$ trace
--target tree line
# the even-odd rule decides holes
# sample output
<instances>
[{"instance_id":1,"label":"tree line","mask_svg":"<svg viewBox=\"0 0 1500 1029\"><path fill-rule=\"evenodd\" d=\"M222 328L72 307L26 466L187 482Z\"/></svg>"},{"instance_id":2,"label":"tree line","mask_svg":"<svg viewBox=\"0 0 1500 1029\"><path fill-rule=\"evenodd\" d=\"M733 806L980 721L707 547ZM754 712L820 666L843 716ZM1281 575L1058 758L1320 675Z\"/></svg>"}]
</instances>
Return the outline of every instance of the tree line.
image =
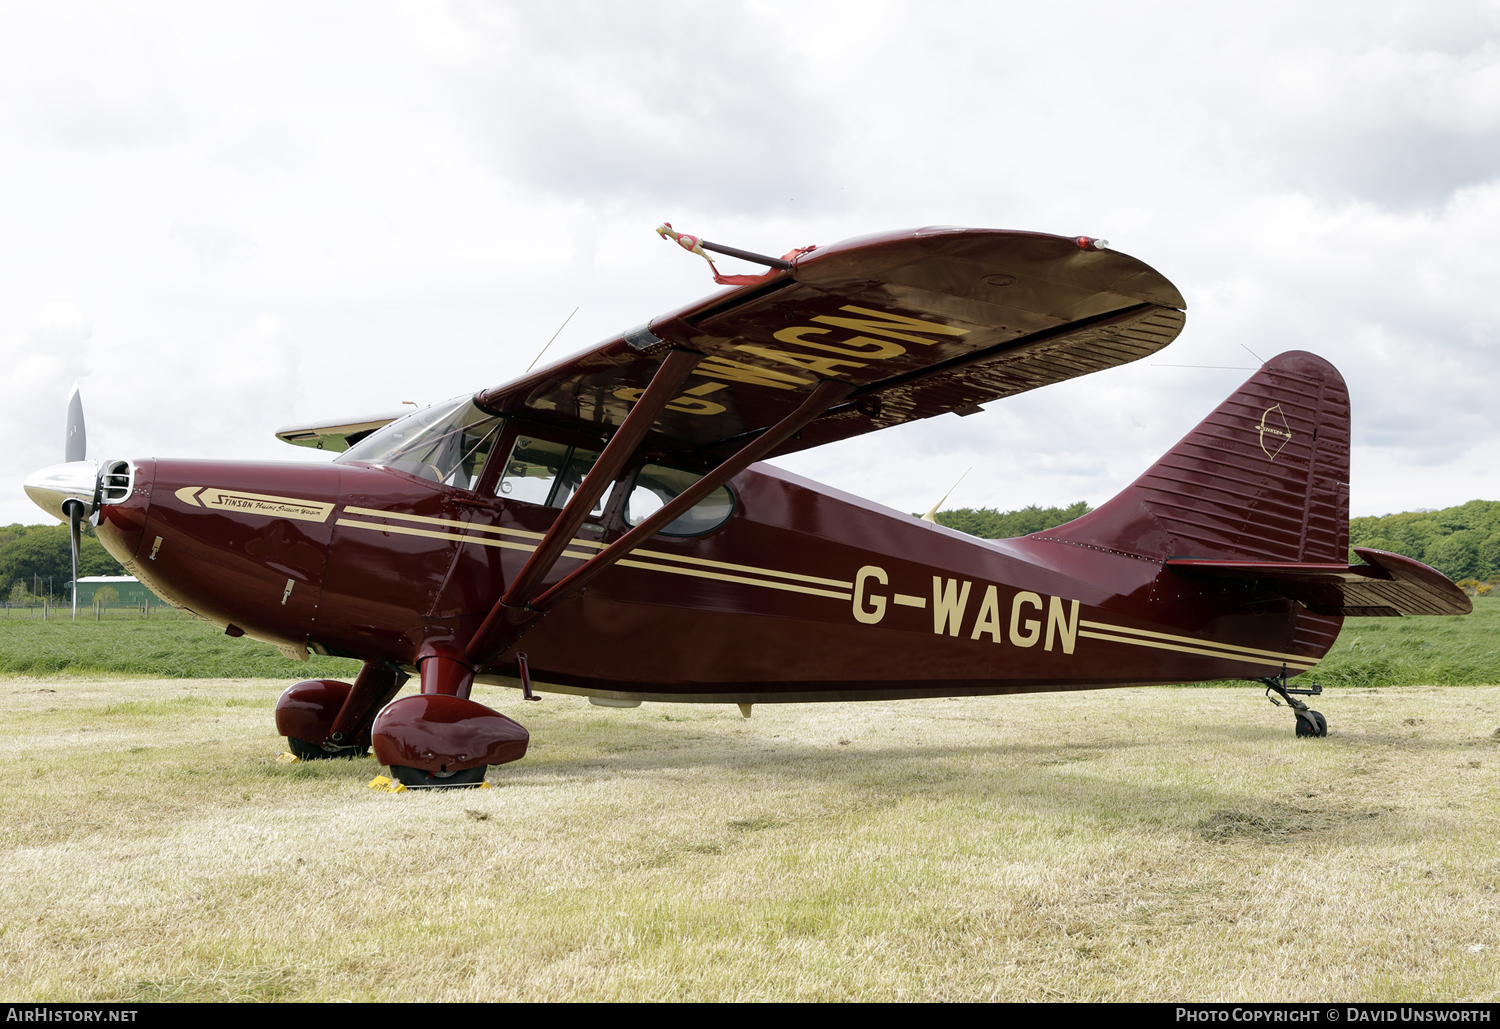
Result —
<instances>
[{"instance_id":1,"label":"tree line","mask_svg":"<svg viewBox=\"0 0 1500 1029\"><path fill-rule=\"evenodd\" d=\"M936 522L945 526L983 539L1004 539L1022 536L1054 527L1077 518L1093 510L1086 502L1080 501L1070 506L1041 508L1034 505L1012 511L1002 512L992 508L964 508L941 511L935 515Z\"/></svg>"},{"instance_id":2,"label":"tree line","mask_svg":"<svg viewBox=\"0 0 1500 1029\"><path fill-rule=\"evenodd\" d=\"M1420 560L1457 582L1478 584L1500 576L1500 501L1477 500L1433 512L1421 510L1381 516L1351 518L1349 563L1360 563L1352 548L1356 546L1392 552ZM992 508L965 508L940 512L935 518L940 524L986 539L1010 538L1049 529L1093 510L1084 501L1064 508L1028 507L1003 513Z\"/></svg>"},{"instance_id":3,"label":"tree line","mask_svg":"<svg viewBox=\"0 0 1500 1029\"><path fill-rule=\"evenodd\" d=\"M72 578L69 528L65 525L12 525L0 527L0 581L5 599L11 603L28 604L48 595L59 600L67 596L67 584ZM125 575L124 568L103 549L91 526L84 525L80 548L80 576Z\"/></svg>"},{"instance_id":4,"label":"tree line","mask_svg":"<svg viewBox=\"0 0 1500 1029\"><path fill-rule=\"evenodd\" d=\"M1433 511L1415 511L1376 517L1372 516L1351 519L1349 544L1397 553L1418 559L1442 572L1456 582L1464 580L1488 580L1500 574L1500 502L1476 500L1454 507Z\"/></svg>"},{"instance_id":5,"label":"tree line","mask_svg":"<svg viewBox=\"0 0 1500 1029\"><path fill-rule=\"evenodd\" d=\"M1350 545L1389 551L1424 561L1455 581L1487 581L1500 575L1500 501L1475 501L1436 511L1423 510L1350 519ZM67 525L0 526L0 581L7 595L20 583L26 596L47 594L49 581L53 597L62 597L71 578L71 551ZM939 512L935 519L942 525L985 539L1014 538L1054 527L1094 510L1081 500L1067 507L1028 507L1003 512L993 508L960 508ZM80 554L80 575L125 575L124 569L103 548L89 526L85 525ZM1349 562L1359 562L1351 548Z\"/></svg>"}]
</instances>

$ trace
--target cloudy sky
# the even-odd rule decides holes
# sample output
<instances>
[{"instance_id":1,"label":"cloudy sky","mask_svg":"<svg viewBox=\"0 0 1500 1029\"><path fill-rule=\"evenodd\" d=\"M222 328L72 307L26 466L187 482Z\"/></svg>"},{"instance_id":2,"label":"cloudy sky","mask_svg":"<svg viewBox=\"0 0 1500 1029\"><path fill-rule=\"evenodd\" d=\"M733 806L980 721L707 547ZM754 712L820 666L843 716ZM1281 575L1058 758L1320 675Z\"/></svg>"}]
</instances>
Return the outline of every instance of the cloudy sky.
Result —
<instances>
[{"instance_id":1,"label":"cloudy sky","mask_svg":"<svg viewBox=\"0 0 1500 1029\"><path fill-rule=\"evenodd\" d=\"M155 456L327 460L273 439L286 422L429 403L517 376L572 309L580 308L548 357L584 348L712 290L703 264L653 235L658 222L768 254L879 230L941 223L1093 235L1154 266L1177 284L1190 304L1186 333L1157 358L992 405L983 416L938 418L783 460L783 466L904 510L924 510L972 465L950 506L1099 503L1122 488L1275 352L1311 349L1342 369L1354 399L1353 514L1378 514L1500 495L1500 8L1494 3L818 3L68 3L0 1L0 525L44 520L20 490L28 471L60 460L67 390L82 383L93 457Z\"/></svg>"}]
</instances>

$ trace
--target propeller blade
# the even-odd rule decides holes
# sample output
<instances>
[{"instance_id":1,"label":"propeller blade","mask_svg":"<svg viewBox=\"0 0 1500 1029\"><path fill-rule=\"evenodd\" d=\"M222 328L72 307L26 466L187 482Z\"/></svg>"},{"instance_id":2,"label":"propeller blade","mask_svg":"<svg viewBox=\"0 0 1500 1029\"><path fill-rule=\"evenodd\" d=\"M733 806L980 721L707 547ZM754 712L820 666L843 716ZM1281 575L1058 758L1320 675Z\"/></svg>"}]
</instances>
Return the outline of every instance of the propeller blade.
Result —
<instances>
[{"instance_id":1,"label":"propeller blade","mask_svg":"<svg viewBox=\"0 0 1500 1029\"><path fill-rule=\"evenodd\" d=\"M70 462L81 461L85 459L87 447L85 426L79 385L75 381L69 400L65 444L65 461Z\"/></svg>"},{"instance_id":2,"label":"propeller blade","mask_svg":"<svg viewBox=\"0 0 1500 1029\"><path fill-rule=\"evenodd\" d=\"M71 500L65 503L70 530L73 587L72 592L72 617L76 623L77 599L81 541L81 523L84 512L84 506L80 501Z\"/></svg>"}]
</instances>

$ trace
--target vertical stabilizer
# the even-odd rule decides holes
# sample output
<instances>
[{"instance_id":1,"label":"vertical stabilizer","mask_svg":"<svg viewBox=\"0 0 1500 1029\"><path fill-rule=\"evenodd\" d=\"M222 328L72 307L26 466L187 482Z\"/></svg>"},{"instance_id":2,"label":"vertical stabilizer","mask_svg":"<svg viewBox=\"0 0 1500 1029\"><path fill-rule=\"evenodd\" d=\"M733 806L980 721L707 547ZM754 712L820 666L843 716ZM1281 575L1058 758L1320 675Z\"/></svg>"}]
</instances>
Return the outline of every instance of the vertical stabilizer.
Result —
<instances>
[{"instance_id":1,"label":"vertical stabilizer","mask_svg":"<svg viewBox=\"0 0 1500 1029\"><path fill-rule=\"evenodd\" d=\"M1088 515L1036 537L1092 546L1154 560L1180 557L1287 562L1343 562L1347 560L1350 405L1344 381L1333 365L1311 353L1293 351L1276 356L1122 493Z\"/></svg>"}]
</instances>

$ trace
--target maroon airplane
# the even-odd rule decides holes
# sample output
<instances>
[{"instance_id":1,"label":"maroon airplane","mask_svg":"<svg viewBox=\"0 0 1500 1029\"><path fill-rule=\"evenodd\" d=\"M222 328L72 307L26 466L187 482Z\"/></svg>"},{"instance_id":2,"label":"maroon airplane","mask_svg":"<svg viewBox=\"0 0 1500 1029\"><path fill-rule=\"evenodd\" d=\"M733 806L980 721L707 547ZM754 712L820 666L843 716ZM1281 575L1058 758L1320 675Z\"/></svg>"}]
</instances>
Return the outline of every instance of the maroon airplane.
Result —
<instances>
[{"instance_id":1,"label":"maroon airplane","mask_svg":"<svg viewBox=\"0 0 1500 1029\"><path fill-rule=\"evenodd\" d=\"M302 759L374 753L407 786L474 785L491 766L523 757L529 734L517 723L469 698L474 683L583 695L608 707L659 701L753 704L979 695L1234 679L1260 680L1295 710L1297 735L1325 735L1327 723L1287 683L1327 653L1346 615L1467 614L1469 598L1437 571L1406 557L1364 549L1348 564L1349 397L1338 371L1309 352L1276 356L1122 494L1074 522L1013 540L984 541L836 491L758 461L942 413L975 414L985 402L1139 359L1170 343L1184 326L1183 297L1156 271L1091 239L1006 231L933 228L871 236L770 259L680 236L683 246L734 254L770 267L763 276L718 276L729 288L516 381L415 412L281 429L283 440L344 452L330 464L84 459L82 415L74 397L66 462L33 475L25 488L42 507L74 525L90 517L105 548L162 598L238 636L249 635L304 660L309 651L363 661L355 682L298 682L276 704L277 727ZM421 693L391 700L414 673Z\"/></svg>"}]
</instances>

